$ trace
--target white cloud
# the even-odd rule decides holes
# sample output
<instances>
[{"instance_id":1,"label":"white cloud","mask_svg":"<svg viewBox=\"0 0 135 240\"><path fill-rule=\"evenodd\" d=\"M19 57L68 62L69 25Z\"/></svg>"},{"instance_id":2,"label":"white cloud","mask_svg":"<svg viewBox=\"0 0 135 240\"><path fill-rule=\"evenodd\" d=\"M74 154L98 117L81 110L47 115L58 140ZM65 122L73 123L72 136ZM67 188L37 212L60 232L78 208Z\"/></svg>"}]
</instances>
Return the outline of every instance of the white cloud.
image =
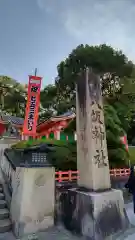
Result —
<instances>
[{"instance_id":1,"label":"white cloud","mask_svg":"<svg viewBox=\"0 0 135 240\"><path fill-rule=\"evenodd\" d=\"M135 61L135 51L134 47L135 41L135 33L134 29L135 15L135 2L132 0L82 0L68 0L66 3L65 0L37 0L38 7L42 10L47 14L52 15L55 20L61 24L62 24L74 46L82 43L92 44L92 45L105 43L119 49L122 49L124 52L130 59Z\"/></svg>"},{"instance_id":2,"label":"white cloud","mask_svg":"<svg viewBox=\"0 0 135 240\"><path fill-rule=\"evenodd\" d=\"M42 0L37 0L38 7L41 9L45 8L44 7L44 1Z\"/></svg>"},{"instance_id":3,"label":"white cloud","mask_svg":"<svg viewBox=\"0 0 135 240\"><path fill-rule=\"evenodd\" d=\"M55 7L54 0L37 0L37 4L40 9L45 11L47 13L52 13L54 10L54 5Z\"/></svg>"},{"instance_id":4,"label":"white cloud","mask_svg":"<svg viewBox=\"0 0 135 240\"><path fill-rule=\"evenodd\" d=\"M135 16L135 3L130 0L113 0L105 1L107 0L101 1L103 0L95 1L91 0L87 1L86 0L74 8L67 9L62 16L64 26L66 30L71 37L73 37L76 42L80 43L97 44L106 43L115 47L121 49L133 60L135 60L135 52L134 48L135 36L134 28ZM88 4L83 4L86 3Z\"/></svg>"}]
</instances>

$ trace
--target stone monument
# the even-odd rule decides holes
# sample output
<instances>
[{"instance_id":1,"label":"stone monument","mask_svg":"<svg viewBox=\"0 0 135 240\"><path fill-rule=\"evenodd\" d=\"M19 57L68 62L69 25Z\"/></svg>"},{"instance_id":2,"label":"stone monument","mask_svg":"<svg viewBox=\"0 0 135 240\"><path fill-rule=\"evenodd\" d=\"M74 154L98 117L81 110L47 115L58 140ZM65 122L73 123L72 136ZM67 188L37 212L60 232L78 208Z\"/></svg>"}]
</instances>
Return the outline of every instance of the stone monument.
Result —
<instances>
[{"instance_id":1,"label":"stone monument","mask_svg":"<svg viewBox=\"0 0 135 240\"><path fill-rule=\"evenodd\" d=\"M76 110L77 132L77 166L80 176L78 182L78 188L69 190L67 196L64 202L65 207L62 209L68 209L68 220L65 224L68 229L76 233L95 240L103 240L114 233L118 232L125 229L130 225L124 208L124 202L122 192L118 190L111 189L108 156L107 152L106 135L105 129L103 108L100 84L100 78L89 69L87 69L78 77L76 89Z\"/></svg>"},{"instance_id":2,"label":"stone monument","mask_svg":"<svg viewBox=\"0 0 135 240\"><path fill-rule=\"evenodd\" d=\"M45 231L50 227L54 227L54 217L55 195L55 168L49 163L48 156L48 152L51 151L51 147L45 145L45 144L38 146L33 146L30 148L21 150L11 149L6 149L4 153L7 160L14 165L15 169L12 178L12 195L11 202L10 215L12 223L14 235L18 238L20 238L28 234L32 234L41 231Z\"/></svg>"},{"instance_id":3,"label":"stone monument","mask_svg":"<svg viewBox=\"0 0 135 240\"><path fill-rule=\"evenodd\" d=\"M104 122L104 118L102 100L100 86L100 79L94 74L87 69L87 71L82 73L84 74L80 77L77 82L76 101L76 110L77 132L77 167L79 171L80 175L79 182L78 180L78 185L85 188L96 191L106 190L111 188L110 179L108 159L107 150L106 140L106 136Z\"/></svg>"}]
</instances>

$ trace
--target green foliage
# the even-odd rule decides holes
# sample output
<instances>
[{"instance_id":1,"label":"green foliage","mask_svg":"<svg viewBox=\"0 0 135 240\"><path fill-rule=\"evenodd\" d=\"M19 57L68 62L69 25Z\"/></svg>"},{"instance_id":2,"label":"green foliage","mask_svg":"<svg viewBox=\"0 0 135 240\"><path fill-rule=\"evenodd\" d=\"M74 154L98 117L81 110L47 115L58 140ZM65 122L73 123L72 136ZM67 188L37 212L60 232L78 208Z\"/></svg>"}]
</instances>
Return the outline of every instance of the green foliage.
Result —
<instances>
[{"instance_id":1,"label":"green foliage","mask_svg":"<svg viewBox=\"0 0 135 240\"><path fill-rule=\"evenodd\" d=\"M78 78L78 74L87 67L91 67L95 72L99 74L102 80L102 89L104 105L104 109L106 130L108 150L109 160L111 166L120 165L122 166L127 163L128 155L125 150L124 146L120 143L120 136L123 136L130 129L130 125L133 120L133 110L132 112L134 106L131 102L130 95L134 96L133 95L135 88L135 84L133 85L135 77L135 68L132 62L128 60L126 56L120 51L116 51L111 47L104 44L98 46L80 45L70 53L68 57L58 65L58 75L55 82L55 86L47 86L42 93L42 98L44 102L44 106L49 109L49 113L54 114L60 114L69 110L75 111L76 105L75 96L76 98L75 84ZM73 133L76 129L76 122L74 119L64 131L66 134ZM132 94L131 93L130 89L132 89Z\"/></svg>"},{"instance_id":2,"label":"green foliage","mask_svg":"<svg viewBox=\"0 0 135 240\"><path fill-rule=\"evenodd\" d=\"M120 140L120 136L126 135L125 134L125 130L124 132L123 126L119 118L118 113L114 107L108 104L107 104L105 105L104 106L104 112L105 118L106 134L107 140L108 154L110 165L110 167L123 166L127 164L128 159L128 155L123 145ZM71 133L72 131L76 131L76 119L74 119L64 131L66 133ZM117 155L116 153L117 151Z\"/></svg>"},{"instance_id":3,"label":"green foliage","mask_svg":"<svg viewBox=\"0 0 135 240\"><path fill-rule=\"evenodd\" d=\"M59 145L59 147L55 147L55 152L53 152L49 153L50 157L51 160L52 158L52 163L58 171L59 170L76 170L77 168L77 161L76 146L76 142L72 142L72 143L67 141L66 144L66 145L60 147Z\"/></svg>"},{"instance_id":4,"label":"green foliage","mask_svg":"<svg viewBox=\"0 0 135 240\"><path fill-rule=\"evenodd\" d=\"M44 115L45 117L63 113L70 110L75 111L76 105L75 95L76 93L75 88L75 84L78 78L78 74L79 74L81 70L87 67L92 67L94 71L98 73L102 79L102 89L104 97L104 101L108 100L114 100L114 98L118 100L121 95L122 91L126 91L124 86L128 85L129 86L134 78L133 74L134 66L121 51L117 51L110 47L104 44L105 45L93 46L85 45L81 45L72 51L66 59L59 64L57 68L58 70L58 75L55 82L55 85L49 85L42 91L41 96L41 101L44 108L46 109Z\"/></svg>"},{"instance_id":5,"label":"green foliage","mask_svg":"<svg viewBox=\"0 0 135 240\"><path fill-rule=\"evenodd\" d=\"M133 64L127 60L126 56L120 51L116 51L111 47L104 44L102 45L97 46L81 45L79 46L71 52L66 60L61 62L58 66L58 77L56 82L61 90L64 89L73 90L75 87L75 81L77 80L78 74L83 69L87 67L92 67L94 71L98 73L101 76L106 73L111 73L115 74L120 77L126 76L130 76L132 72L133 66Z\"/></svg>"},{"instance_id":6,"label":"green foliage","mask_svg":"<svg viewBox=\"0 0 135 240\"><path fill-rule=\"evenodd\" d=\"M42 143L51 144L58 146L66 146L67 143L64 141L60 141L53 139L49 138L51 139L31 139L26 141L26 140L21 141L16 144L14 144L13 143L12 148L19 149L27 148L28 147L37 145Z\"/></svg>"},{"instance_id":7,"label":"green foliage","mask_svg":"<svg viewBox=\"0 0 135 240\"><path fill-rule=\"evenodd\" d=\"M129 157L120 141L120 136L123 136L126 132L130 133L131 140L133 137L133 128L135 131L134 115L135 117L134 106L132 99L135 93L135 68L132 62L128 60L126 56L120 51L116 51L111 47L104 44L98 46L80 45L70 53L68 57L58 65L58 75L55 82L55 85L47 85L41 93L41 100L42 112L40 115L40 121L46 118L71 110L75 112L76 110L76 103L75 99L76 97L75 84L78 78L78 74L87 67L92 67L93 70L100 75L101 79L104 108L105 121L107 140L108 152L110 164L111 167L119 166L124 166L127 162ZM76 168L76 143L72 142L72 143L62 141L54 142L54 140L46 140L46 143L52 142L56 149L55 153L52 153L53 164L59 169L66 169L70 168L72 169ZM65 134L72 134L76 129L76 122L74 119L64 131ZM11 103L12 93L11 96L7 98L9 105L13 112L19 112L19 106L10 105ZM35 143L26 142L22 142L17 146L27 147ZM13 98L15 103L17 101L17 97L20 102L24 100L18 95ZM37 140L35 144L38 144Z\"/></svg>"},{"instance_id":8,"label":"green foliage","mask_svg":"<svg viewBox=\"0 0 135 240\"><path fill-rule=\"evenodd\" d=\"M69 124L67 127L68 128L65 128L63 132L66 134L71 134L72 133L73 134L76 130L76 119L73 119Z\"/></svg>"},{"instance_id":9,"label":"green foliage","mask_svg":"<svg viewBox=\"0 0 135 240\"><path fill-rule=\"evenodd\" d=\"M129 147L129 156L130 162L131 164L135 164L135 147Z\"/></svg>"},{"instance_id":10,"label":"green foliage","mask_svg":"<svg viewBox=\"0 0 135 240\"><path fill-rule=\"evenodd\" d=\"M45 143L54 147L54 152L50 152L48 155L50 161L56 169L57 170L76 170L77 166L76 165L77 161L76 156L76 143L74 140L73 142L63 141L51 139L39 139L41 140L21 141L11 147L14 149L23 149L28 148L31 146L37 145L41 143Z\"/></svg>"},{"instance_id":11,"label":"green foliage","mask_svg":"<svg viewBox=\"0 0 135 240\"><path fill-rule=\"evenodd\" d=\"M105 105L104 108L105 120L106 132L107 138L108 156L111 168L112 167L121 166L121 167L127 164L128 159L128 155L125 149L125 145L124 147L119 138L124 135L125 135L125 133L121 122L118 116L117 110L112 107L114 106L109 105Z\"/></svg>"},{"instance_id":12,"label":"green foliage","mask_svg":"<svg viewBox=\"0 0 135 240\"><path fill-rule=\"evenodd\" d=\"M21 117L22 116L24 116L25 107L26 99L26 94L25 89L21 84L10 78L6 76L0 76L0 100L1 110L6 113L7 113Z\"/></svg>"}]
</instances>

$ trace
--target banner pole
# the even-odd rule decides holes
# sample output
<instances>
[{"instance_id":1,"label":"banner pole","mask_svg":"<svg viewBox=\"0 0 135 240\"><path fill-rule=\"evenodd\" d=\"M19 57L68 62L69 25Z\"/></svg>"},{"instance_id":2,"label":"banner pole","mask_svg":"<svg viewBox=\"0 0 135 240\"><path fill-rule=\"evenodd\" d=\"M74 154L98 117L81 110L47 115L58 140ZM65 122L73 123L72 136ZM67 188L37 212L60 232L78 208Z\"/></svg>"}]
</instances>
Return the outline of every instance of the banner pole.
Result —
<instances>
[{"instance_id":1,"label":"banner pole","mask_svg":"<svg viewBox=\"0 0 135 240\"><path fill-rule=\"evenodd\" d=\"M37 74L37 68L35 68L35 77Z\"/></svg>"}]
</instances>

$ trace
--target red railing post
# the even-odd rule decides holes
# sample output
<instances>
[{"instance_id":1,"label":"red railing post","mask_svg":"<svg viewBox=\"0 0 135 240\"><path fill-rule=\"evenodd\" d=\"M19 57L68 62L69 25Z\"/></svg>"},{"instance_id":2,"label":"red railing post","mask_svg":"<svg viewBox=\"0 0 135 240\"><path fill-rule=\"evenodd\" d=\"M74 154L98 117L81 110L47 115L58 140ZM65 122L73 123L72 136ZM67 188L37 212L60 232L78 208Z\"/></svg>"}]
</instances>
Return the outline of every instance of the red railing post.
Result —
<instances>
[{"instance_id":1,"label":"red railing post","mask_svg":"<svg viewBox=\"0 0 135 240\"><path fill-rule=\"evenodd\" d=\"M60 182L65 181L70 181L77 180L79 177L79 171L72 171L70 170L66 172L59 171L55 173L55 177L56 181ZM130 169L126 169L125 168L121 169L111 169L110 171L110 175L115 177L120 176L128 176L130 173Z\"/></svg>"},{"instance_id":2,"label":"red railing post","mask_svg":"<svg viewBox=\"0 0 135 240\"><path fill-rule=\"evenodd\" d=\"M69 181L72 181L72 171L69 170L68 173L69 177Z\"/></svg>"},{"instance_id":3,"label":"red railing post","mask_svg":"<svg viewBox=\"0 0 135 240\"><path fill-rule=\"evenodd\" d=\"M62 172L60 170L58 173L58 181L61 182L62 182Z\"/></svg>"}]
</instances>

